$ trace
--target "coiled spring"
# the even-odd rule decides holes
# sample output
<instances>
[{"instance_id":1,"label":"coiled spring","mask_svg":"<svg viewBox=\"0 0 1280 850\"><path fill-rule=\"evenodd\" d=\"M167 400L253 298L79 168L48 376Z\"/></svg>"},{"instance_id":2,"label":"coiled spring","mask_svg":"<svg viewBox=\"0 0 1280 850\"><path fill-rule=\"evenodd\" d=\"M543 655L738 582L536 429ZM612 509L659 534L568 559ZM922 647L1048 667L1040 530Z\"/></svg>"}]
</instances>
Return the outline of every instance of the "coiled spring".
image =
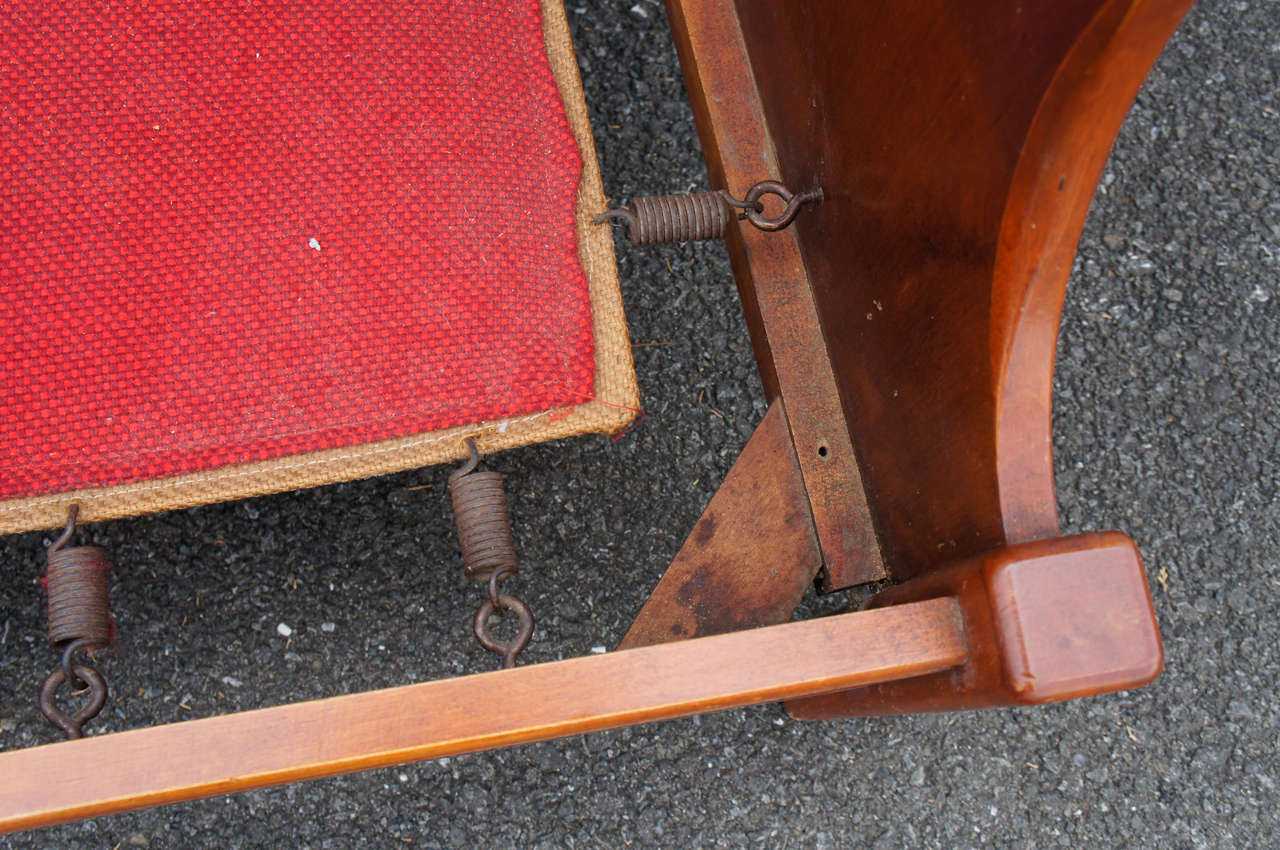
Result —
<instances>
[{"instance_id":1,"label":"coiled spring","mask_svg":"<svg viewBox=\"0 0 1280 850\"><path fill-rule=\"evenodd\" d=\"M472 456L468 462L450 475L449 486L459 538L464 569L469 579L476 581L487 581L496 571L509 571L513 573L518 570L515 548L509 519L502 474L491 471L477 471L479 456L474 440L467 440Z\"/></svg>"},{"instance_id":2,"label":"coiled spring","mask_svg":"<svg viewBox=\"0 0 1280 850\"><path fill-rule=\"evenodd\" d=\"M472 457L449 477L449 483L465 573L471 580L488 584L488 597L478 609L473 620L473 632L483 648L502 656L504 668L514 667L517 657L530 641L534 626L531 611L519 598L499 592L499 581L517 574L518 566L505 495L502 474L490 471L476 471L480 457L475 441L468 438L467 445ZM497 639L491 632L489 622L493 615L503 616L507 611L516 615L518 626L516 635L508 640Z\"/></svg>"},{"instance_id":3,"label":"coiled spring","mask_svg":"<svg viewBox=\"0 0 1280 850\"><path fill-rule=\"evenodd\" d=\"M762 230L771 231L782 229L791 223L802 204L822 199L821 189L794 194L779 181L760 181L751 188L744 199L737 200L724 190L636 197L626 207L609 210L593 219L594 224L617 220L627 222L632 244L638 246L723 238L737 209L741 211L740 216ZM785 206L781 213L772 217L765 215L763 197L776 194Z\"/></svg>"},{"instance_id":4,"label":"coiled spring","mask_svg":"<svg viewBox=\"0 0 1280 850\"><path fill-rule=\"evenodd\" d=\"M612 210L596 218L596 223L611 219L627 221L632 244L640 246L723 238L732 218L726 192L713 191L687 194L672 194L632 198L628 208Z\"/></svg>"},{"instance_id":5,"label":"coiled spring","mask_svg":"<svg viewBox=\"0 0 1280 850\"><path fill-rule=\"evenodd\" d=\"M61 665L47 677L40 690L39 707L48 719L71 739L81 737L83 724L98 714L107 699L108 689L105 679L91 664L77 664L74 655L80 651L91 652L107 645L114 637L115 626L109 610L109 580L112 567L105 550L91 546L64 547L74 532L78 513L78 505L70 507L66 529L47 549L47 567L43 581L47 595L47 631L50 645L62 651ZM87 702L70 716L57 704L57 692L64 683L78 691L88 691Z\"/></svg>"},{"instance_id":6,"label":"coiled spring","mask_svg":"<svg viewBox=\"0 0 1280 850\"><path fill-rule=\"evenodd\" d=\"M109 573L112 567L103 549L91 546L78 546L49 551L46 578L48 640L53 647L63 649L74 642L87 651L108 645L113 635L113 623L109 609Z\"/></svg>"}]
</instances>

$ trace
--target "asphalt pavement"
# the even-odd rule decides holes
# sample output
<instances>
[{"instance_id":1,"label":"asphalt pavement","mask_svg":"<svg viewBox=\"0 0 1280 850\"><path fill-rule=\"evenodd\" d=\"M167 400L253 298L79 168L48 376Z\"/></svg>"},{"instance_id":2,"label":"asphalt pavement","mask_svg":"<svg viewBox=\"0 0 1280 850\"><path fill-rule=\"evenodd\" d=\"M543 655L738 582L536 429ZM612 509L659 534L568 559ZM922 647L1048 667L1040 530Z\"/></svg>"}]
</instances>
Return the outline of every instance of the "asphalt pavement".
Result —
<instances>
[{"instance_id":1,"label":"asphalt pavement","mask_svg":"<svg viewBox=\"0 0 1280 850\"><path fill-rule=\"evenodd\" d=\"M1119 529L1133 536L1145 556L1168 659L1165 672L1150 688L1035 709L802 724L767 706L213 799L0 838L0 847L118 848L577 847L1280 848L1280 652L1280 496L1280 1L1204 0L1190 14L1157 64L1122 132L1091 210L1066 302L1055 391L1055 455L1064 532ZM97 728L120 729L461 674L493 666L466 631L478 592L461 577L442 468L95 526L85 536L113 551L121 651L104 665L119 694ZM615 644L766 409L725 253L719 245L620 251L623 284L646 417L625 439L580 438L498 455L491 464L507 475L523 570L518 588L540 618L529 662L568 657ZM649 0L570 4L569 11L610 196L706 187L706 175L663 9ZM52 740L29 698L51 662L43 640L38 575L42 533L0 540L0 749ZM838 606L831 598L806 603L811 614Z\"/></svg>"}]
</instances>

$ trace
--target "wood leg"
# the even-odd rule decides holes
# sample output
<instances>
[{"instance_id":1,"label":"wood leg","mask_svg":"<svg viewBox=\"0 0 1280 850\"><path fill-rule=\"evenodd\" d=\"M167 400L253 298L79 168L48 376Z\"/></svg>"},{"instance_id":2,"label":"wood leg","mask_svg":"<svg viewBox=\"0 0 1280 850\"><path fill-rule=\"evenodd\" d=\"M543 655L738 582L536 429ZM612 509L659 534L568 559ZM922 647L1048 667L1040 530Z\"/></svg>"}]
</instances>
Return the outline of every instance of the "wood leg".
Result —
<instances>
[{"instance_id":1,"label":"wood leg","mask_svg":"<svg viewBox=\"0 0 1280 850\"><path fill-rule=\"evenodd\" d=\"M907 12L889 0L667 0L713 182L732 184L746 162L771 167L791 186L821 186L825 198L790 227L809 289L799 315L815 310L864 490L850 515L868 505L884 566L902 586L876 596L876 606L952 593L962 599L973 657L962 671L790 704L796 716L823 717L1041 702L1142 684L1161 668L1160 645L1137 552L1123 535L1060 539L1052 473L1050 400L1058 318L1076 244L1110 146L1146 73L1189 6L1191 0L1031 0L1024 2L913 0ZM773 246L745 235L730 247L749 311L757 306L768 343L763 373L775 378L796 420L801 410L783 380L784 336L767 311L775 292ZM829 428L830 405L803 408ZM806 475L820 536L824 527L813 483ZM800 339L815 352L811 321L803 323ZM807 445L796 435L802 466Z\"/></svg>"},{"instance_id":2,"label":"wood leg","mask_svg":"<svg viewBox=\"0 0 1280 850\"><path fill-rule=\"evenodd\" d=\"M1131 539L1113 531L1010 546L894 587L872 598L868 604L877 609L942 596L956 596L963 612L970 655L965 665L934 675L787 702L788 711L796 718L811 719L1038 704L1146 685L1160 672L1163 662L1162 647L1141 559Z\"/></svg>"}]
</instances>

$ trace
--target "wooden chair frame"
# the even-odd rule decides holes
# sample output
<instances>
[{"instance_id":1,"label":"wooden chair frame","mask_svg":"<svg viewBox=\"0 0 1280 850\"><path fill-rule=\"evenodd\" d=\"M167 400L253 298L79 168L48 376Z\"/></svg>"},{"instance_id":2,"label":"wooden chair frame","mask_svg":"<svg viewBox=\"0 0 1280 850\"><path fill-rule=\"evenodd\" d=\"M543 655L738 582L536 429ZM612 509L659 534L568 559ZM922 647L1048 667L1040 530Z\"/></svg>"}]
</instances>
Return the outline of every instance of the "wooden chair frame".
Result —
<instances>
[{"instance_id":1,"label":"wooden chair frame","mask_svg":"<svg viewBox=\"0 0 1280 850\"><path fill-rule=\"evenodd\" d=\"M17 830L145 806L773 700L803 718L1034 704L1143 685L1159 673L1163 655L1141 561L1131 540L1118 532L1059 538L1050 449L1050 399L1057 325L1075 246L1105 158L1142 80L1189 5L1189 0L1060 0L1012 4L789 2L669 0L668 8L714 185L738 191L767 176L797 187L821 186L826 198L788 230L767 235L746 226L729 235L731 257L771 407L622 643L623 651L0 753L0 830ZM787 623L815 577L828 591L893 578L862 610L807 622Z\"/></svg>"}]
</instances>

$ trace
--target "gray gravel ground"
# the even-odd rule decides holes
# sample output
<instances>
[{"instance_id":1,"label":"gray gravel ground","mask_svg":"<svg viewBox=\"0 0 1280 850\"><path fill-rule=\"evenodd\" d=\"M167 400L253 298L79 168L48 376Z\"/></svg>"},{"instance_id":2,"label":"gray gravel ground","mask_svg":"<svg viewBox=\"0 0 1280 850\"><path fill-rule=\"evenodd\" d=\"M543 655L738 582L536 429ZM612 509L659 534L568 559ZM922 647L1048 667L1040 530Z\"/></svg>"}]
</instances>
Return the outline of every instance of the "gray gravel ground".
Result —
<instances>
[{"instance_id":1,"label":"gray gravel ground","mask_svg":"<svg viewBox=\"0 0 1280 850\"><path fill-rule=\"evenodd\" d=\"M1132 534L1145 554L1169 656L1164 676L1144 690L1031 710L797 724L774 705L135 813L2 839L10 847L348 847L366 845L534 847L1280 847L1276 606L1280 591L1280 189L1280 1L1204 1L1192 12L1163 56L1123 130L1086 228L1063 323L1056 400L1057 485L1067 532L1117 528ZM122 654L106 664L119 696L100 726L118 729L487 669L491 663L464 631L477 594L461 579L441 469L92 527L87 536L114 551ZM621 252L625 297L635 343L670 343L635 349L647 420L627 439L586 438L505 454L493 462L510 477L525 594L542 621L528 660L551 660L616 642L765 409L725 256L718 246ZM610 195L701 187L707 180L662 9L651 1L569 6ZM51 740L28 698L49 665L36 587L42 534L4 539L0 607L0 748Z\"/></svg>"}]
</instances>

